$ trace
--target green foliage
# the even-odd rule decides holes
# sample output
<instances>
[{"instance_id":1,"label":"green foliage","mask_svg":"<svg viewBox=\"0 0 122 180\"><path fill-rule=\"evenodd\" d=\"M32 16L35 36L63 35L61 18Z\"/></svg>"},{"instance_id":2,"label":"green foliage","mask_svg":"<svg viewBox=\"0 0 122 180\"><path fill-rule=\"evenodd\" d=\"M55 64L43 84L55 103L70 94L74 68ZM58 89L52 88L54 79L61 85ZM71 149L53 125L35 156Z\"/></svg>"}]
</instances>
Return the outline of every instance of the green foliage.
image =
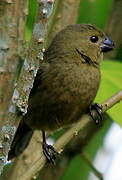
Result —
<instances>
[{"instance_id":1,"label":"green foliage","mask_svg":"<svg viewBox=\"0 0 122 180\"><path fill-rule=\"evenodd\" d=\"M116 57L117 60L121 60L122 56L122 42L120 46L121 47L119 47L117 52Z\"/></svg>"},{"instance_id":2,"label":"green foliage","mask_svg":"<svg viewBox=\"0 0 122 180\"><path fill-rule=\"evenodd\" d=\"M112 6L113 0L106 0L108 1L104 0L82 0L80 5L79 12L78 23L89 23L93 24L102 29L103 29L107 21L108 16L110 12Z\"/></svg>"},{"instance_id":3,"label":"green foliage","mask_svg":"<svg viewBox=\"0 0 122 180\"><path fill-rule=\"evenodd\" d=\"M96 101L101 102L108 98L112 95L120 90L122 90L122 63L114 61L103 61L102 66L102 76L100 88L97 96ZM121 126L122 126L122 121L121 116L122 118L122 102L118 103L120 104L117 104L109 110L108 111L109 114L113 120Z\"/></svg>"},{"instance_id":4,"label":"green foliage","mask_svg":"<svg viewBox=\"0 0 122 180\"><path fill-rule=\"evenodd\" d=\"M28 13L26 24L25 28L25 32L24 37L25 37L25 41L29 41L31 38L31 36L34 24L37 10L37 1L33 0L29 0Z\"/></svg>"}]
</instances>

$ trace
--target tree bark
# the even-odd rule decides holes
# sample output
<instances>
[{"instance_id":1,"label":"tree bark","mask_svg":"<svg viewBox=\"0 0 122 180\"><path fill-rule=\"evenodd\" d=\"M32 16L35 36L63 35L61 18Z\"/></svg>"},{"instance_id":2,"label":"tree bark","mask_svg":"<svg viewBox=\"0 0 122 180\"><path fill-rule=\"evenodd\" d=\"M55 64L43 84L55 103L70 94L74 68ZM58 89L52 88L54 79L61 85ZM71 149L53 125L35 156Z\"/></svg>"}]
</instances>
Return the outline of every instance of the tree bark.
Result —
<instances>
[{"instance_id":1,"label":"tree bark","mask_svg":"<svg viewBox=\"0 0 122 180\"><path fill-rule=\"evenodd\" d=\"M23 50L23 44L24 42L23 37L24 27L26 15L27 1L25 0L20 1L18 0L1 0L0 3L0 171L1 173L3 167L6 162L7 158L7 154L9 150L12 139L16 130L16 128L19 122L17 121L18 116L16 113L16 99L19 95L18 91L14 91L16 84L19 74L19 72L23 63L23 57L21 57L21 54ZM13 91L14 95L12 99Z\"/></svg>"},{"instance_id":2,"label":"tree bark","mask_svg":"<svg viewBox=\"0 0 122 180\"><path fill-rule=\"evenodd\" d=\"M66 27L67 25L72 24L77 22L78 12L80 4L80 0L74 1L76 0L59 0L57 4L56 3L56 8L54 10L54 14L51 24L50 28L49 28L47 41L48 43L48 45L56 34L58 32L62 29Z\"/></svg>"},{"instance_id":3,"label":"tree bark","mask_svg":"<svg viewBox=\"0 0 122 180\"><path fill-rule=\"evenodd\" d=\"M37 19L34 27L32 39L29 48L24 42L24 38L25 18L27 10L27 1L23 0L24 1L14 0L2 0L0 3L1 15L0 13L1 30L0 28L1 38L0 55L1 59L0 64L1 65L0 70L1 71L0 76L1 83L0 84L0 101L1 105L0 114L0 169L2 172L2 169L7 160L7 155L15 132L20 120L21 120L23 115L27 112L27 106L29 94L31 89L33 85L34 77L35 77L40 63L43 59L43 49L44 39L46 35L47 31L47 25L48 19L52 11L53 1L38 0L38 5L39 11L38 9Z\"/></svg>"},{"instance_id":4,"label":"tree bark","mask_svg":"<svg viewBox=\"0 0 122 180\"><path fill-rule=\"evenodd\" d=\"M111 11L108 22L105 29L106 29L106 32L110 35L112 40L114 40L115 44L115 50L110 53L108 54L110 55L107 55L108 58L119 59L121 60L122 54L122 34L121 36L122 32L122 1L120 0L114 0L112 11Z\"/></svg>"}]
</instances>

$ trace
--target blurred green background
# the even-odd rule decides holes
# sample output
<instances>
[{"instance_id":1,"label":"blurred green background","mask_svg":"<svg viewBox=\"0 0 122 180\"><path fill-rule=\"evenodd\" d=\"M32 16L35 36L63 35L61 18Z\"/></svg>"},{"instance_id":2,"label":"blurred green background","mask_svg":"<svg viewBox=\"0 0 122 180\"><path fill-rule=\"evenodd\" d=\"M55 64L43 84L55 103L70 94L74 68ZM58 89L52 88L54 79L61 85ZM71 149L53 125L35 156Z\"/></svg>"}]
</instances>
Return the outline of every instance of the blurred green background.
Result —
<instances>
[{"instance_id":1,"label":"blurred green background","mask_svg":"<svg viewBox=\"0 0 122 180\"><path fill-rule=\"evenodd\" d=\"M102 29L104 29L104 27L107 22L108 17L111 9L112 9L113 0L109 0L105 1L106 0L82 0L81 3L81 5L79 11L78 23L89 23L93 24Z\"/></svg>"}]
</instances>

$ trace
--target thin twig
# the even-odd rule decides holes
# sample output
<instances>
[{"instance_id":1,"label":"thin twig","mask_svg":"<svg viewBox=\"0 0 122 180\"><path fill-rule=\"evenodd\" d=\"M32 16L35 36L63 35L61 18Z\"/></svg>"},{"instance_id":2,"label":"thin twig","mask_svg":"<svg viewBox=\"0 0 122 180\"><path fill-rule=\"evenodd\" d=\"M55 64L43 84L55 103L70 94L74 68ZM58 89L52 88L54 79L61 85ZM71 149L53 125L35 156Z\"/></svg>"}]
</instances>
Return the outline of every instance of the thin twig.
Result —
<instances>
[{"instance_id":1,"label":"thin twig","mask_svg":"<svg viewBox=\"0 0 122 180\"><path fill-rule=\"evenodd\" d=\"M85 152L82 152L81 155L84 160L88 165L96 177L100 180L104 180L103 177L102 173L97 170L94 166L90 160L88 156Z\"/></svg>"}]
</instances>

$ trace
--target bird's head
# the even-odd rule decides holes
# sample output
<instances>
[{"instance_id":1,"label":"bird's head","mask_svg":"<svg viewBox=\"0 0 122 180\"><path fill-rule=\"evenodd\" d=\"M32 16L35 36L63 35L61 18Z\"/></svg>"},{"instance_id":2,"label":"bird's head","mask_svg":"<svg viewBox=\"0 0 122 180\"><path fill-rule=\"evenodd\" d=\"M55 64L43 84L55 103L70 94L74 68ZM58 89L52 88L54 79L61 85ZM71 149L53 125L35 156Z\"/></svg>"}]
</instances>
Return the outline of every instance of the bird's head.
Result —
<instances>
[{"instance_id":1,"label":"bird's head","mask_svg":"<svg viewBox=\"0 0 122 180\"><path fill-rule=\"evenodd\" d=\"M79 53L79 56L86 57L86 58L88 57L89 59L97 64L99 64L100 61L102 57L103 53L107 52L113 49L114 47L114 43L101 31L95 27L89 24L77 24L73 25L70 25L68 26L57 34L53 41L52 40L51 49L53 46L53 50L55 54L77 54L76 57Z\"/></svg>"}]
</instances>

